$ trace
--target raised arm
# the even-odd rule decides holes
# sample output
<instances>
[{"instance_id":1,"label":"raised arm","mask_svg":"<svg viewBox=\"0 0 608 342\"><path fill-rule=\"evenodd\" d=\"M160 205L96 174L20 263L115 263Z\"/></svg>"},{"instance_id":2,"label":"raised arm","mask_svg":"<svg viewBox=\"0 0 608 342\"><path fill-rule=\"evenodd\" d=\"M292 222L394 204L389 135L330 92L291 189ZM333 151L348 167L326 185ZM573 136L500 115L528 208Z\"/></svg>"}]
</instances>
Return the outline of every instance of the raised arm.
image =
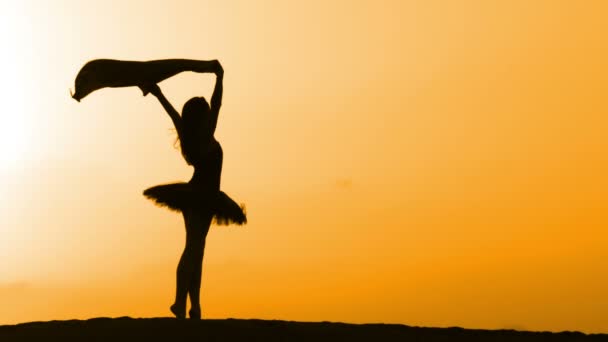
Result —
<instances>
[{"instance_id":1,"label":"raised arm","mask_svg":"<svg viewBox=\"0 0 608 342\"><path fill-rule=\"evenodd\" d=\"M217 122L222 101L223 91L223 81L224 71L219 61L215 61L218 63L215 67L214 73L216 74L216 81L214 91L211 100L210 106L212 118L212 128L214 132L217 125Z\"/></svg>"},{"instance_id":2,"label":"raised arm","mask_svg":"<svg viewBox=\"0 0 608 342\"><path fill-rule=\"evenodd\" d=\"M223 89L223 77L224 71L219 61L215 60L208 61L197 61L197 69L192 71L201 72L216 73L216 82L210 105L210 109L212 117L212 126L214 131L217 124L217 120L222 101ZM156 96L163 107L171 118L181 141L182 137L183 128L181 117L164 95L157 84L142 84L140 87L145 95L149 92Z\"/></svg>"},{"instance_id":3,"label":"raised arm","mask_svg":"<svg viewBox=\"0 0 608 342\"><path fill-rule=\"evenodd\" d=\"M183 135L183 126L181 117L172 105L166 98L158 86L158 85L154 84L148 88L149 92L156 96L159 101L167 113L170 117L174 125L179 138L181 142Z\"/></svg>"}]
</instances>

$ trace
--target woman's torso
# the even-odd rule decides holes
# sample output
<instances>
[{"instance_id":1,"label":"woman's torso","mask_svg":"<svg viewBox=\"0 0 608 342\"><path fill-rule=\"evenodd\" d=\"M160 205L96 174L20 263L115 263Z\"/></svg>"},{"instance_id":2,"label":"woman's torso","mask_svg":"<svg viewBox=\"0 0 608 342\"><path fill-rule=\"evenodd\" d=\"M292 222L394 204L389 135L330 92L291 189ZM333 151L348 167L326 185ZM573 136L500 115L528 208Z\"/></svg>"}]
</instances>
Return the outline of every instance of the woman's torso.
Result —
<instances>
[{"instance_id":1,"label":"woman's torso","mask_svg":"<svg viewBox=\"0 0 608 342\"><path fill-rule=\"evenodd\" d=\"M194 169L194 173L189 183L199 190L211 194L217 194L220 189L221 172L223 159L223 152L220 144L214 139L207 148L202 149L199 156L193 163Z\"/></svg>"}]
</instances>

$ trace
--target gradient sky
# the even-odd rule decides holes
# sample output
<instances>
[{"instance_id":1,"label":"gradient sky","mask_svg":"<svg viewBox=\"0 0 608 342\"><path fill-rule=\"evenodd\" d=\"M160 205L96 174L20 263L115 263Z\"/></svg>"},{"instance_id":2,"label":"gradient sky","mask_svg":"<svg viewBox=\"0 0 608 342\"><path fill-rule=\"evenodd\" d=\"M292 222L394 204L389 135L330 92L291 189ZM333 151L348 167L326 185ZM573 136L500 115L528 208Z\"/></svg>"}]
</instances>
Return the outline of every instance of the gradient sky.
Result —
<instances>
[{"instance_id":1,"label":"gradient sky","mask_svg":"<svg viewBox=\"0 0 608 342\"><path fill-rule=\"evenodd\" d=\"M3 101L0 116L0 323L107 316L168 316L174 293L174 272L185 238L181 216L155 206L141 195L143 189L154 184L189 179L191 171L175 148L171 122L155 99L133 88L99 90L78 103L68 96L77 72L86 61L97 58L140 60L167 58L220 59L226 71L224 102L216 135L225 150L222 188L238 201L246 203L250 222L246 227L213 228L208 236L203 275L203 314L212 319L229 317L317 321L392 322L411 325L608 332L608 95L608 4L604 1L233 1L40 1L0 2L1 88ZM160 84L177 109L191 96L210 95L215 77L188 72Z\"/></svg>"}]
</instances>

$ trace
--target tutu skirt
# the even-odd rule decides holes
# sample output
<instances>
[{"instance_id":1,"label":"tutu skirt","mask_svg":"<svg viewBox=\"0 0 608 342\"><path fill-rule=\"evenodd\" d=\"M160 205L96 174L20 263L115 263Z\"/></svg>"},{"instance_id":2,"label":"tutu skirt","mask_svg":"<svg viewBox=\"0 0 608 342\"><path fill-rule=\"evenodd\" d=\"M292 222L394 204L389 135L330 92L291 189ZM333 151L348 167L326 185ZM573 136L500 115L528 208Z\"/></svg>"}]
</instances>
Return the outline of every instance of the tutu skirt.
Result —
<instances>
[{"instance_id":1,"label":"tutu skirt","mask_svg":"<svg viewBox=\"0 0 608 342\"><path fill-rule=\"evenodd\" d=\"M150 199L160 206L176 211L182 211L185 209L192 209L207 213L212 213L215 224L222 225L236 224L241 225L247 222L246 214L244 205L239 205L225 193L219 190L214 196L198 189L190 183L180 182L155 186L147 189L143 192L144 196Z\"/></svg>"}]
</instances>

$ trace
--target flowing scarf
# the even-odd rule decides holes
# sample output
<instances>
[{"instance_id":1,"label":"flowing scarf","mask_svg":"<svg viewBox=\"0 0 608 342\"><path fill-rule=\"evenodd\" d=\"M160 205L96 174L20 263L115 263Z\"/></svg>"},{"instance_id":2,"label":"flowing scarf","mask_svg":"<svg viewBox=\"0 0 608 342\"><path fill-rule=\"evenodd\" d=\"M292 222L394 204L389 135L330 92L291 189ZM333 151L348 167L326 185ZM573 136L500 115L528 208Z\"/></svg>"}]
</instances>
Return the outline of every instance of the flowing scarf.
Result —
<instances>
[{"instance_id":1,"label":"flowing scarf","mask_svg":"<svg viewBox=\"0 0 608 342\"><path fill-rule=\"evenodd\" d=\"M93 91L107 87L123 87L138 86L143 92L145 96L147 93L146 86L158 83L166 79L184 71L200 72L209 72L209 66L207 61L184 59L170 59L146 61L127 61L107 59L97 59L88 62L82 67L77 76L75 82L75 92L70 94L75 100L79 101Z\"/></svg>"}]
</instances>

